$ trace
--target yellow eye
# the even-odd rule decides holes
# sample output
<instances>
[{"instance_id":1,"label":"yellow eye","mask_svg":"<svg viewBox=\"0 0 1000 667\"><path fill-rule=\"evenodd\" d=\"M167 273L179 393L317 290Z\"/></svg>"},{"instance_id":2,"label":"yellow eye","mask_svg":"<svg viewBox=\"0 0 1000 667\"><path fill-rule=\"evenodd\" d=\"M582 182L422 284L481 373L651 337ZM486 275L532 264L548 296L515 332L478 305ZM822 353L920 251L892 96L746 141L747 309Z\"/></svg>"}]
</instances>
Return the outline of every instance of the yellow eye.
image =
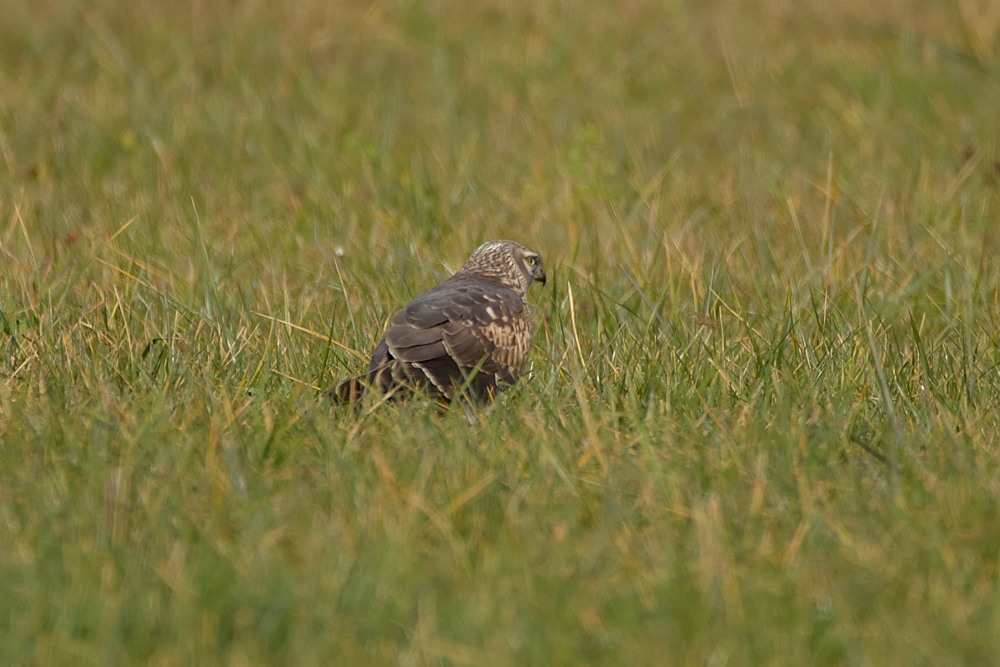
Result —
<instances>
[{"instance_id":1,"label":"yellow eye","mask_svg":"<svg viewBox=\"0 0 1000 667\"><path fill-rule=\"evenodd\" d=\"M530 255L525 257L525 263L530 267L535 267L538 263L538 257L536 256Z\"/></svg>"}]
</instances>

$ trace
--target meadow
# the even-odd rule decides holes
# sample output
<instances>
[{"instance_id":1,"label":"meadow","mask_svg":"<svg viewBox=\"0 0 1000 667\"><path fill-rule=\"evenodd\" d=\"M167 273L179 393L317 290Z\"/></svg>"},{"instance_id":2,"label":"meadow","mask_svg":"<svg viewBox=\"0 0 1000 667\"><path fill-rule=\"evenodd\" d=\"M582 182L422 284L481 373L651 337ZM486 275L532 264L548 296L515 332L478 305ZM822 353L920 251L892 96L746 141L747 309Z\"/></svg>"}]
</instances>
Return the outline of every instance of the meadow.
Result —
<instances>
[{"instance_id":1,"label":"meadow","mask_svg":"<svg viewBox=\"0 0 1000 667\"><path fill-rule=\"evenodd\" d=\"M7 665L983 665L1000 663L1000 8L991 0L561 2L556 0L216 2L0 0L0 580L0 663ZM393 310L453 272L481 241L513 237L543 254L550 281L530 294L539 322L529 376L487 409L439 411L425 401L334 409L318 393L361 367Z\"/></svg>"}]
</instances>

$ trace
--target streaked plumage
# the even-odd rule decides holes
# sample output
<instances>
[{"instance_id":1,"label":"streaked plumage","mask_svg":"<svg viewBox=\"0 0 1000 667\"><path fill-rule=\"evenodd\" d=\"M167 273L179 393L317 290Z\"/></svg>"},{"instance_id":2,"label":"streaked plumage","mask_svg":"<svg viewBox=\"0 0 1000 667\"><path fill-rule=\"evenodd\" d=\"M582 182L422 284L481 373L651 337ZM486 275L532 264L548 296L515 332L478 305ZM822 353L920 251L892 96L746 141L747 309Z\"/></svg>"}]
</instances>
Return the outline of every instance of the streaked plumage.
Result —
<instances>
[{"instance_id":1,"label":"streaked plumage","mask_svg":"<svg viewBox=\"0 0 1000 667\"><path fill-rule=\"evenodd\" d=\"M450 401L464 386L471 397L488 400L504 387L516 381L527 361L533 335L532 319L524 297L534 281L545 283L546 277L541 259L536 252L516 242L502 240L488 242L479 247L459 270L444 283L418 296L395 315L375 349L366 374L345 380L328 393L336 403L356 402L367 389L400 394L422 389L437 400Z\"/></svg>"}]
</instances>

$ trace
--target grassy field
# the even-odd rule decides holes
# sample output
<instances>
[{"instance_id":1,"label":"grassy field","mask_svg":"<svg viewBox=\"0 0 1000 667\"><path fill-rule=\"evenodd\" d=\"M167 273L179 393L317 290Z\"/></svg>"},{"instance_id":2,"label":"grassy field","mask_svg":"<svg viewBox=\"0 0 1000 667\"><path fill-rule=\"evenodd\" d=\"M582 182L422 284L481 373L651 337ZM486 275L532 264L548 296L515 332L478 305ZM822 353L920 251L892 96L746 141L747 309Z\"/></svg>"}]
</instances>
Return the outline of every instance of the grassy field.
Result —
<instances>
[{"instance_id":1,"label":"grassy field","mask_svg":"<svg viewBox=\"0 0 1000 667\"><path fill-rule=\"evenodd\" d=\"M0 0L0 663L7 665L576 665L985 665L1000 662L1000 8L988 0L620 2L204 2ZM318 404L318 391L360 368L394 308L447 276L483 240L510 237L542 253L551 281L532 293L540 321L529 378L487 410L440 412L422 402L353 411Z\"/></svg>"}]
</instances>

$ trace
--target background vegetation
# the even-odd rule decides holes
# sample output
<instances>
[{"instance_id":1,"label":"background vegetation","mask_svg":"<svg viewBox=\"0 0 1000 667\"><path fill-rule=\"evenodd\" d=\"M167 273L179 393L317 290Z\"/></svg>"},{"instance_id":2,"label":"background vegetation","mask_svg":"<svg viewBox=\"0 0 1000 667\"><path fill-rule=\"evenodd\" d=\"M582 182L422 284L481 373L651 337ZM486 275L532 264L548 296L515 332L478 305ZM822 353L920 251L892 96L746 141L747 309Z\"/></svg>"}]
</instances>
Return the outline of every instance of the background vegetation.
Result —
<instances>
[{"instance_id":1,"label":"background vegetation","mask_svg":"<svg viewBox=\"0 0 1000 667\"><path fill-rule=\"evenodd\" d=\"M485 664L991 664L1000 660L1000 261L1000 4L986 0L618 2L204 2L0 0L0 662L4 664ZM351 412L317 404L317 390L358 369L394 309L456 268L479 242L500 236L521 240L544 254L552 281L533 295L541 319L530 378L488 410L439 412L420 402Z\"/></svg>"}]
</instances>

